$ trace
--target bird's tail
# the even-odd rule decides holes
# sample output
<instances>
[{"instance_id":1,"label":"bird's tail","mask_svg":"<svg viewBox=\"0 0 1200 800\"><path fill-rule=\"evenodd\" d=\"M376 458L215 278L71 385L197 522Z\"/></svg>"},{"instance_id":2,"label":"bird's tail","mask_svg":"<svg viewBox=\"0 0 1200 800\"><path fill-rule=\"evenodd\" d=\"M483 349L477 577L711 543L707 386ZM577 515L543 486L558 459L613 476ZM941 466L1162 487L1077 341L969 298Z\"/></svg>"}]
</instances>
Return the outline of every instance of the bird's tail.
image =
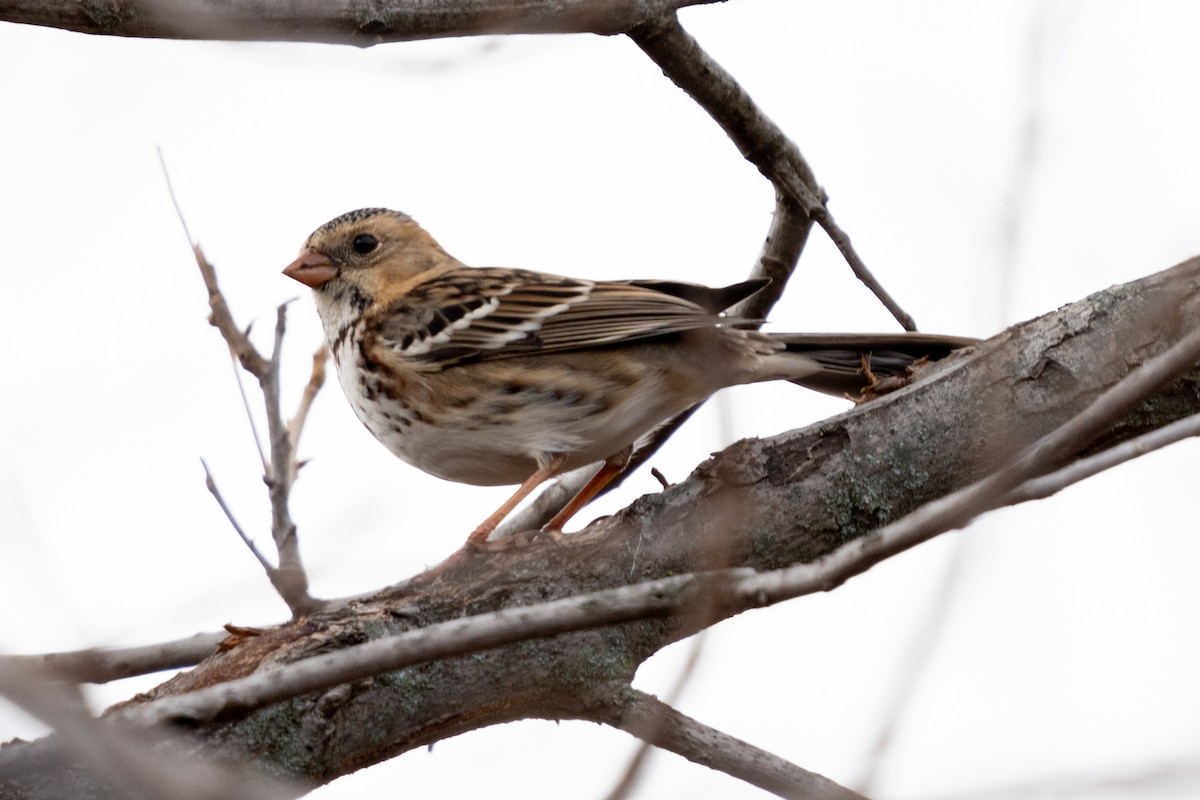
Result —
<instances>
[{"instance_id":1,"label":"bird's tail","mask_svg":"<svg viewBox=\"0 0 1200 800\"><path fill-rule=\"evenodd\" d=\"M817 364L820 368L811 374L792 379L793 383L828 394L855 397L875 386L878 380L904 375L909 366L922 359L937 361L955 350L975 344L978 340L972 338L917 333L869 334L771 334L771 338L784 344L786 352L803 355Z\"/></svg>"}]
</instances>

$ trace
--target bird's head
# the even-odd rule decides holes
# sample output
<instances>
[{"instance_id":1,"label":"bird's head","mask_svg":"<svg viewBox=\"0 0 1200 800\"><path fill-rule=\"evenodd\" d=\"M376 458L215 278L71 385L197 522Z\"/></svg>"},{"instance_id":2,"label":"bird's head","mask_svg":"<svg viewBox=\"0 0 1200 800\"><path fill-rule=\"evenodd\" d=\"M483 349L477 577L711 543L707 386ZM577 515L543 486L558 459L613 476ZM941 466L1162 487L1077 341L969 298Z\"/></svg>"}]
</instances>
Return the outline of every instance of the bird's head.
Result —
<instances>
[{"instance_id":1,"label":"bird's head","mask_svg":"<svg viewBox=\"0 0 1200 800\"><path fill-rule=\"evenodd\" d=\"M351 290L369 297L379 297L401 289L423 274L458 263L425 231L405 213L381 208L367 208L348 212L324 224L309 236L296 260L283 270L284 274L312 288L320 295L336 289Z\"/></svg>"}]
</instances>

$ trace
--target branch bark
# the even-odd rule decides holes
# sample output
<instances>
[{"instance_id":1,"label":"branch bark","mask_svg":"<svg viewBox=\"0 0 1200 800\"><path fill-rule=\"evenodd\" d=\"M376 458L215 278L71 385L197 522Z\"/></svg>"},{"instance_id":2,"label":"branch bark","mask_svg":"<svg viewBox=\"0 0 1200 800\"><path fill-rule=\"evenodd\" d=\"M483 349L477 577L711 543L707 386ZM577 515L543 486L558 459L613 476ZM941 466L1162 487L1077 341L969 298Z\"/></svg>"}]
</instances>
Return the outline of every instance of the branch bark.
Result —
<instances>
[{"instance_id":1,"label":"branch bark","mask_svg":"<svg viewBox=\"0 0 1200 800\"><path fill-rule=\"evenodd\" d=\"M1200 258L1140 281L1114 288L1007 331L975 349L929 367L926 380L811 427L763 440L742 441L700 466L688 480L589 527L566 546L544 546L479 555L462 554L397 588L252 636L126 705L120 715L134 717L148 700L171 697L364 642L481 613L516 608L709 568L737 567L742 575L816 561L855 542L869 549L880 527L996 471L1021 451L1092 405L1098 396L1195 329L1200 318ZM247 712L233 705L192 727L196 752L258 762L276 774L317 783L457 733L519 718L595 718L593 687L627 684L640 662L662 647L731 612L713 603L714 612L619 623L407 666ZM1090 455L1200 411L1200 367L1106 429L1073 458ZM41 742L0 750L0 798L9 774L46 746ZM67 785L22 797L83 797Z\"/></svg>"},{"instance_id":2,"label":"branch bark","mask_svg":"<svg viewBox=\"0 0 1200 800\"><path fill-rule=\"evenodd\" d=\"M93 683L103 683L152 672L192 666L212 654L227 636L226 632L199 633L188 638L156 644L104 650L94 649L36 655L0 655L0 672L16 669L37 669L53 679Z\"/></svg>"},{"instance_id":3,"label":"branch bark","mask_svg":"<svg viewBox=\"0 0 1200 800\"><path fill-rule=\"evenodd\" d=\"M795 800L864 800L863 796L819 775L808 771L742 740L719 731L681 713L644 692L627 688L618 691L614 697L597 704L593 720L611 725L697 763L736 777L778 796Z\"/></svg>"},{"instance_id":4,"label":"branch bark","mask_svg":"<svg viewBox=\"0 0 1200 800\"><path fill-rule=\"evenodd\" d=\"M459 0L391 0L383 3L370 0L251 0L235 3L207 0L9 0L0 7L0 21L39 25L90 34L168 39L305 42L343 44L365 47L383 43L457 36L504 34L578 33L619 34L653 17L684 7L718 2L722 0L476 0L468 5Z\"/></svg>"},{"instance_id":5,"label":"branch bark","mask_svg":"<svg viewBox=\"0 0 1200 800\"><path fill-rule=\"evenodd\" d=\"M1098 435L1200 364L1200 328L1194 328L1166 350L1120 380L1081 411L984 478L929 503L861 540L844 545L813 564L805 563L761 573L746 568L694 573L544 603L530 608L507 609L398 634L241 679L144 706L122 717L141 716L152 722L181 717L192 721L212 719L232 711L254 708L441 657L455 656L559 633L596 628L605 624L670 616L679 628L700 631L712 622L747 610L835 587L886 558L947 531L963 526L981 513L1006 504L1014 488L1049 473L1094 441ZM1196 414L1178 422L1195 421ZM1131 441L1143 441L1150 433Z\"/></svg>"}]
</instances>

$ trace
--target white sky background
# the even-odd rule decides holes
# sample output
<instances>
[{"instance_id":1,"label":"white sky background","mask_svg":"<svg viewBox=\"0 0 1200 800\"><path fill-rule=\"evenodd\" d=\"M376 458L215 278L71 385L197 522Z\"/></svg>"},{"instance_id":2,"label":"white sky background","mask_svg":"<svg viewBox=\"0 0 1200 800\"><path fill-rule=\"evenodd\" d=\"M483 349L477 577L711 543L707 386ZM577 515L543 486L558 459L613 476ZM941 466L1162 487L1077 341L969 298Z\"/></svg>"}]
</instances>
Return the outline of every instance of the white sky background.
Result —
<instances>
[{"instance_id":1,"label":"white sky background","mask_svg":"<svg viewBox=\"0 0 1200 800\"><path fill-rule=\"evenodd\" d=\"M380 204L409 211L462 260L603 278L650 277L733 283L748 272L769 223L773 191L709 119L624 37L528 37L388 45L364 51L330 46L132 41L0 24L0 245L5 271L0 333L7 344L0 399L0 651L27 652L145 643L234 624L272 624L287 613L203 487L202 455L245 526L269 545L266 495L223 343L206 321L206 296L165 189L154 146L162 145L189 226L214 264L235 314L266 348L275 305L290 298L288 409L299 394L320 329L306 290L278 274L313 228L349 208ZM745 0L685 11L683 23L799 145L832 198L831 208L877 275L926 330L980 336L1200 253L1200 6L1177 3L809 3ZM680 707L687 713L845 784L858 780L917 633L940 604L948 625L915 689L874 791L881 798L959 797L1034 781L1129 775L1190 758L1192 778L1127 791L1088 790L1081 797L1195 797L1200 730L1200 552L1194 502L1199 446L1189 441L1031 506L993 514L970 528L893 559L834 592L743 615L714 629ZM293 510L317 595L361 594L445 558L509 490L448 485L396 461L362 429L332 381L310 416ZM315 799L456 796L597 798L607 791L636 745L627 735L587 724L530 722L469 734L318 789ZM653 462L673 481L736 437L777 434L846 407L786 385L736 389L698 415ZM822 233L814 233L798 274L771 318L775 330L891 330L888 316L857 283ZM641 797L754 798L762 792L667 754L656 754ZM644 666L637 685L660 692L673 681L685 648L676 647ZM580 519L588 520L658 486L643 472ZM0 739L38 734L39 727L0 702ZM163 677L94 690L99 708ZM956 592L939 600L944 566L961 558Z\"/></svg>"}]
</instances>

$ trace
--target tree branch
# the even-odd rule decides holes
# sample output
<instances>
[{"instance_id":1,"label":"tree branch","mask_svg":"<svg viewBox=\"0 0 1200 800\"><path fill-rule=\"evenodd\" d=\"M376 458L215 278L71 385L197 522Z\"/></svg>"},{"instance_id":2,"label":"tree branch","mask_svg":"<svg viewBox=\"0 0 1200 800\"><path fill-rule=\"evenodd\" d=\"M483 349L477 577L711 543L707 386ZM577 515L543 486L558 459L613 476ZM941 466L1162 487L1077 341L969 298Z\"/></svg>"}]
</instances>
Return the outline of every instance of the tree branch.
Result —
<instances>
[{"instance_id":1,"label":"tree branch","mask_svg":"<svg viewBox=\"0 0 1200 800\"><path fill-rule=\"evenodd\" d=\"M326 375L325 365L329 355L328 345L322 343L313 354L310 378L304 389L296 412L287 424L287 429L292 456L289 468L289 482L294 483L297 473L303 462L298 461L295 454L298 450L299 441L313 402L324 383Z\"/></svg>"},{"instance_id":2,"label":"tree branch","mask_svg":"<svg viewBox=\"0 0 1200 800\"><path fill-rule=\"evenodd\" d=\"M675 617L678 629L691 633L742 611L833 588L888 557L968 522L980 514L1005 504L1010 490L1059 466L1149 399L1200 365L1200 330L1198 326L1162 353L1128 374L1075 416L1034 443L987 477L922 507L860 540L843 545L818 561L762 573L738 569L692 574L443 623L352 647L146 706L130 714L147 723L182 717L203 721L236 710L250 709L438 658L468 654L499 645L615 623L667 616Z\"/></svg>"},{"instance_id":3,"label":"tree branch","mask_svg":"<svg viewBox=\"0 0 1200 800\"><path fill-rule=\"evenodd\" d=\"M1033 500L1045 499L1067 487L1094 475L1187 438L1200 436L1200 413L1177 421L1070 464L1055 472L1029 480L1014 489L1005 497L1004 505L1013 505Z\"/></svg>"},{"instance_id":4,"label":"tree branch","mask_svg":"<svg viewBox=\"0 0 1200 800\"><path fill-rule=\"evenodd\" d=\"M634 796L640 778L643 773L654 745L652 741L653 737L640 737L644 740L631 759L612 790L606 795L605 800L625 800ZM691 638L689 655L663 702L666 706L673 707L677 704L693 674L703 650L706 639L706 631L701 631ZM631 687L622 687L621 692Z\"/></svg>"},{"instance_id":5,"label":"tree branch","mask_svg":"<svg viewBox=\"0 0 1200 800\"><path fill-rule=\"evenodd\" d=\"M309 787L267 778L249 767L235 763L220 763L195 757L179 746L179 737L160 730L152 733L129 726L115 726L111 720L100 723L89 714L79 686L56 681L35 665L29 663L19 666L9 664L0 674L0 694L56 730L55 737L43 741L43 753L62 763L74 760L83 764L67 768L90 782L101 781L104 795L165 800L220 800L231 796L251 800L283 800L305 793ZM0 797L25 796L24 791L44 783L45 775L35 770L7 774L0 784ZM52 775L63 777L57 768Z\"/></svg>"},{"instance_id":6,"label":"tree branch","mask_svg":"<svg viewBox=\"0 0 1200 800\"><path fill-rule=\"evenodd\" d=\"M992 475L1048 434L1053 438L1035 450L1048 465L1100 429L1093 408L1109 408L1139 377L1105 395L1142 364L1194 332L1200 314L1200 259L1167 272L1111 289L1019 327L927 369L927 379L811 427L767 440L741 442L699 467L689 479L585 530L560 546L547 545L479 555L465 551L395 590L252 636L118 710L122 718L195 718L196 750L244 760L251 751L288 775L319 782L456 733L518 718L591 718L589 687L627 683L643 659L717 617L807 591L826 590L898 546L888 526L929 502ZM1091 439L1088 455L1200 411L1200 367ZM0 779L39 749L32 745L0 754ZM714 551L735 568L701 575ZM309 693L247 712L246 706L296 692ZM369 656L338 675L325 671L331 655L344 665ZM1067 426L1068 434L1051 434L1080 413L1086 422ZM491 647L468 656L444 657L467 647ZM518 629L524 640L502 646L497 643ZM268 688L251 696L243 677ZM550 636L553 631L601 624L585 630ZM299 681L282 694L270 684ZM328 680L349 681L325 690Z\"/></svg>"},{"instance_id":7,"label":"tree branch","mask_svg":"<svg viewBox=\"0 0 1200 800\"><path fill-rule=\"evenodd\" d=\"M206 464L206 485L243 541L263 567L271 583L296 618L319 609L324 603L309 596L307 575L300 556L296 527L290 516L289 495L298 469L295 447L308 407L323 382L325 349L320 347L314 357L313 372L297 413L290 425L282 415L279 381L283 340L286 327L286 303L278 307L271 358L264 358L251 343L248 328L244 331L236 324L218 283L215 270L191 235L173 189L163 156L158 152L170 197L193 252L194 258L208 293L210 324L217 328L229 349L243 368L258 380L268 422L269 460L264 458L264 480L267 484L272 514L272 532L279 558L278 566L271 565L240 526L218 491ZM261 458L262 447L251 415L251 427ZM249 405L239 378L238 385L249 416Z\"/></svg>"},{"instance_id":8,"label":"tree branch","mask_svg":"<svg viewBox=\"0 0 1200 800\"><path fill-rule=\"evenodd\" d=\"M723 67L708 55L694 38L683 29L674 13L669 12L628 31L629 37L662 69L663 73L702 107L722 128L741 152L775 187L777 192L790 197L806 216L824 229L859 279L863 282L906 330L916 330L916 322L890 295L869 270L827 208L826 195L799 149L770 118L760 110L749 95Z\"/></svg>"},{"instance_id":9,"label":"tree branch","mask_svg":"<svg viewBox=\"0 0 1200 800\"><path fill-rule=\"evenodd\" d=\"M366 47L383 43L447 37L501 34L580 33L618 34L654 16L683 7L722 1L707 0L475 0L467 5L460 0L392 0L380 3L369 0L246 0L234 4L213 0L97 0L91 3L74 0L8 0L0 9L0 21L39 25L92 34L148 38L207 40L314 42Z\"/></svg>"},{"instance_id":10,"label":"tree branch","mask_svg":"<svg viewBox=\"0 0 1200 800\"><path fill-rule=\"evenodd\" d=\"M214 653L227 635L224 631L198 634L182 639L151 645L109 649L95 649L34 655L0 655L0 671L16 668L36 667L50 678L80 682L103 683L158 671L193 666Z\"/></svg>"},{"instance_id":11,"label":"tree branch","mask_svg":"<svg viewBox=\"0 0 1200 800\"><path fill-rule=\"evenodd\" d=\"M275 570L274 566L260 550L238 521L219 490L217 486L206 461L201 459L202 466L204 470L206 487L231 525L242 541L262 567L270 579Z\"/></svg>"},{"instance_id":12,"label":"tree branch","mask_svg":"<svg viewBox=\"0 0 1200 800\"><path fill-rule=\"evenodd\" d=\"M612 698L595 704L593 721L605 723L694 762L733 776L781 797L799 800L864 800L862 796L822 776L803 769L775 755L708 726L679 712L651 695L631 688L623 688Z\"/></svg>"}]
</instances>

